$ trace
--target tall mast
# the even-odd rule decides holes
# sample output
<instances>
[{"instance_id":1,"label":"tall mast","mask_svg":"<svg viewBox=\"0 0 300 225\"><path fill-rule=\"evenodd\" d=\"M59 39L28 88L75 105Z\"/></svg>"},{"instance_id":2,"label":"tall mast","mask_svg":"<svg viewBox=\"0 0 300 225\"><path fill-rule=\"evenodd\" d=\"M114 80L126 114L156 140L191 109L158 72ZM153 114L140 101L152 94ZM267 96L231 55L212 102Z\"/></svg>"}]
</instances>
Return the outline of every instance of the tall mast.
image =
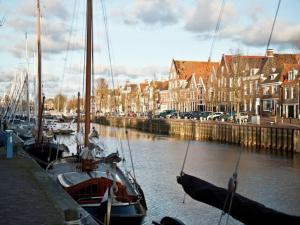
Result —
<instances>
[{"instance_id":1,"label":"tall mast","mask_svg":"<svg viewBox=\"0 0 300 225\"><path fill-rule=\"evenodd\" d=\"M25 34L26 38L26 65L27 63L26 74L25 78L26 80L26 99L27 105L26 103L27 109L27 116L28 126L30 122L30 111L29 94L29 68L28 51L28 46L27 37L27 33Z\"/></svg>"},{"instance_id":2,"label":"tall mast","mask_svg":"<svg viewBox=\"0 0 300 225\"><path fill-rule=\"evenodd\" d=\"M41 1L37 0L37 95L38 119L38 123L37 142L39 143L41 139L41 130L42 116L42 112L41 107L42 109L41 98L41 73L42 69L41 58L41 48L40 29L40 2Z\"/></svg>"},{"instance_id":3,"label":"tall mast","mask_svg":"<svg viewBox=\"0 0 300 225\"><path fill-rule=\"evenodd\" d=\"M89 138L88 138L90 131L90 112L91 92L91 62L92 50L91 46L92 36L92 0L87 0L87 12L86 17L87 15L86 28L86 85L85 106L85 131L84 144L87 148L89 142Z\"/></svg>"},{"instance_id":4,"label":"tall mast","mask_svg":"<svg viewBox=\"0 0 300 225\"><path fill-rule=\"evenodd\" d=\"M80 92L78 92L77 99L77 133L79 133L80 129Z\"/></svg>"}]
</instances>

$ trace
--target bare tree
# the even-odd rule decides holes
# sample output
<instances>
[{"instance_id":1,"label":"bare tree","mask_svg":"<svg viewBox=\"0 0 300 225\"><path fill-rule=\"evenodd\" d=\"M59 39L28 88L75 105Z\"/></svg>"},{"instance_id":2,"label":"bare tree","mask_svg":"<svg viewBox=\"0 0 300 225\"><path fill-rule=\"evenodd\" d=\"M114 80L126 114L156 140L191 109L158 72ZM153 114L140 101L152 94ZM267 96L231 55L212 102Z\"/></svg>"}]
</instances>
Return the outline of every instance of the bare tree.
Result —
<instances>
[{"instance_id":1,"label":"bare tree","mask_svg":"<svg viewBox=\"0 0 300 225\"><path fill-rule=\"evenodd\" d=\"M0 27L4 25L5 21L5 17L3 16L0 20Z\"/></svg>"},{"instance_id":2,"label":"bare tree","mask_svg":"<svg viewBox=\"0 0 300 225\"><path fill-rule=\"evenodd\" d=\"M54 106L56 110L61 111L64 107L67 100L67 97L63 95L59 94L55 96L54 99Z\"/></svg>"}]
</instances>

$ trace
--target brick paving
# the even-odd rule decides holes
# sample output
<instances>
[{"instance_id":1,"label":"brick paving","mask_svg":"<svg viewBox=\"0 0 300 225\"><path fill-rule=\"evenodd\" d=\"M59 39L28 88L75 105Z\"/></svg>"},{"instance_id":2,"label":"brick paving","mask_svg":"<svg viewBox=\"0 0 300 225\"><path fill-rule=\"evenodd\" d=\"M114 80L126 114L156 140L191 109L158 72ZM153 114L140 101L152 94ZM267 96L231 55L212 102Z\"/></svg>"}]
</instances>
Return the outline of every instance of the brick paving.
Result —
<instances>
[{"instance_id":1,"label":"brick paving","mask_svg":"<svg viewBox=\"0 0 300 225\"><path fill-rule=\"evenodd\" d=\"M0 189L0 224L11 225L55 225L64 224L64 210L69 209L81 209L73 199L65 193L63 189L56 184L35 162L28 158L17 156L13 159L4 159L3 154L4 149L0 149L0 178L1 182ZM89 221L85 224L95 224L95 222L89 219Z\"/></svg>"}]
</instances>

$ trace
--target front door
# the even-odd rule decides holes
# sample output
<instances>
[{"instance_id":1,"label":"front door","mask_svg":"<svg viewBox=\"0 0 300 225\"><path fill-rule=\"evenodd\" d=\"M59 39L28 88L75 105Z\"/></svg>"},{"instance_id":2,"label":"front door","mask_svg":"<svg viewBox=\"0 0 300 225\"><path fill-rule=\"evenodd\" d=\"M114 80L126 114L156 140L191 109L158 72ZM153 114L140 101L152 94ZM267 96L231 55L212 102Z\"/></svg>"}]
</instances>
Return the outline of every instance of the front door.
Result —
<instances>
[{"instance_id":1,"label":"front door","mask_svg":"<svg viewBox=\"0 0 300 225\"><path fill-rule=\"evenodd\" d=\"M288 105L288 118L294 118L294 106L292 105Z\"/></svg>"}]
</instances>

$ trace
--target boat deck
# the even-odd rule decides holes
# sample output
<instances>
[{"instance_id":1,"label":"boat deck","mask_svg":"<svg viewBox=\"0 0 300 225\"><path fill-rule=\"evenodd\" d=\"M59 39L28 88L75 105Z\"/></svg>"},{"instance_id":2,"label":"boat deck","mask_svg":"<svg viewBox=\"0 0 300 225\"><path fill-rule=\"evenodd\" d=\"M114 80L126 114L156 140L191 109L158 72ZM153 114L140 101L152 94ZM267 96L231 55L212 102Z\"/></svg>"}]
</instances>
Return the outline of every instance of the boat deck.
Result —
<instances>
[{"instance_id":1,"label":"boat deck","mask_svg":"<svg viewBox=\"0 0 300 225\"><path fill-rule=\"evenodd\" d=\"M44 224L65 224L64 210L78 210L82 212L82 210L74 200L67 194L49 177L47 173L43 170L31 159L27 156L18 155L9 160L4 158L4 149L0 147L0 178L1 182L0 189L0 209L0 221L8 225L23 224L21 225ZM88 216L84 224L98 224Z\"/></svg>"},{"instance_id":2,"label":"boat deck","mask_svg":"<svg viewBox=\"0 0 300 225\"><path fill-rule=\"evenodd\" d=\"M93 171L88 173L84 172L80 172L80 164L75 162L75 157L70 157L64 158L58 161L53 167L53 168L48 170L49 174L51 174L56 181L57 175L60 175L60 183L66 187L70 186L75 185L89 179L94 178L106 177L106 178L114 180L121 183L127 187L128 194L133 195L138 195L132 186L132 185L128 180L120 169L115 170L111 168L110 164L104 163L99 162L97 165L97 169Z\"/></svg>"}]
</instances>

